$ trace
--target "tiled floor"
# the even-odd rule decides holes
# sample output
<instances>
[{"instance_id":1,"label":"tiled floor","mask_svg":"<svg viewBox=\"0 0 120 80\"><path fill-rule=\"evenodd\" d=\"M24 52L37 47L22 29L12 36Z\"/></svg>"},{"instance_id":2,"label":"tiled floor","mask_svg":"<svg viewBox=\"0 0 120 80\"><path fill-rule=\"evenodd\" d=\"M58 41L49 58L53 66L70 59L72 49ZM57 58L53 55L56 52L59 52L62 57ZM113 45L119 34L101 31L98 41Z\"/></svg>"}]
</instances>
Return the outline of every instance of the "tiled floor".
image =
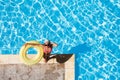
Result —
<instances>
[{"instance_id":1,"label":"tiled floor","mask_svg":"<svg viewBox=\"0 0 120 80\"><path fill-rule=\"evenodd\" d=\"M55 59L52 59L47 63L44 62L44 59L41 60L40 63L32 66L27 66L22 63L19 57L19 55L0 55L0 67L1 75L0 77L3 78L5 79L3 80L27 80L25 79L32 80L34 78L36 80L49 80L50 78L52 79L54 77L54 80L74 80L74 54L66 63L62 64L57 63ZM49 76L52 74L49 72L52 72L54 76L50 77L52 76ZM45 78L43 78L39 75L44 75ZM23 74L27 74L25 75L21 77L19 77ZM35 55L30 55L33 56ZM29 71L30 69L30 73ZM18 74L17 72L18 70ZM21 79L22 78L24 79Z\"/></svg>"}]
</instances>

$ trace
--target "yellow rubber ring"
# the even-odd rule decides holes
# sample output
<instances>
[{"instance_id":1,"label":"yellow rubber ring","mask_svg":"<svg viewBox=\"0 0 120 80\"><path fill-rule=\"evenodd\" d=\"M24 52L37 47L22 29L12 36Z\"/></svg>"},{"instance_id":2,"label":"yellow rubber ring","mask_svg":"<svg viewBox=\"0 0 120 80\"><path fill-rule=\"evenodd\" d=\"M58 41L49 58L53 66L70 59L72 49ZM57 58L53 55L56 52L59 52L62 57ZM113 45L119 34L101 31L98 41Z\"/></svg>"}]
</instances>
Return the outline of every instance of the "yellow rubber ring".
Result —
<instances>
[{"instance_id":1,"label":"yellow rubber ring","mask_svg":"<svg viewBox=\"0 0 120 80\"><path fill-rule=\"evenodd\" d=\"M27 65L32 65L37 63L42 59L43 55L43 49L41 44L40 46L40 43L36 41L30 41L28 42L24 45L21 47L20 52L20 57L23 62ZM36 56L32 58L28 58L27 55L27 53L26 53L29 48L31 48L31 47L35 48L37 51L38 52Z\"/></svg>"}]
</instances>

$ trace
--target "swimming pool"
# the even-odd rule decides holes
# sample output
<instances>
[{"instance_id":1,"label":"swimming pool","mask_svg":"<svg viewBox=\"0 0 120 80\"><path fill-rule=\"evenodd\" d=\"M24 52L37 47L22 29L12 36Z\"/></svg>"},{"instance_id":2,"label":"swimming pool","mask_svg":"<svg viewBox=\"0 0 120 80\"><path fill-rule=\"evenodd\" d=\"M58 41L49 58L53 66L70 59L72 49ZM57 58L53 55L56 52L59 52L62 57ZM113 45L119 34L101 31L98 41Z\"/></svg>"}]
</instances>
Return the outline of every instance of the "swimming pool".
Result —
<instances>
[{"instance_id":1,"label":"swimming pool","mask_svg":"<svg viewBox=\"0 0 120 80\"><path fill-rule=\"evenodd\" d=\"M36 40L42 43L46 40L48 39L54 42L57 42L59 46L53 50L53 53L68 53L73 51L74 52L76 56L75 63L76 71L75 80L119 80L120 78L120 45L120 1L118 0L85 0L70 0L66 1L62 0L45 0L47 1L41 0L0 0L0 53L3 54L18 54L21 47L25 42L32 40ZM75 47L79 45L79 48Z\"/></svg>"}]
</instances>

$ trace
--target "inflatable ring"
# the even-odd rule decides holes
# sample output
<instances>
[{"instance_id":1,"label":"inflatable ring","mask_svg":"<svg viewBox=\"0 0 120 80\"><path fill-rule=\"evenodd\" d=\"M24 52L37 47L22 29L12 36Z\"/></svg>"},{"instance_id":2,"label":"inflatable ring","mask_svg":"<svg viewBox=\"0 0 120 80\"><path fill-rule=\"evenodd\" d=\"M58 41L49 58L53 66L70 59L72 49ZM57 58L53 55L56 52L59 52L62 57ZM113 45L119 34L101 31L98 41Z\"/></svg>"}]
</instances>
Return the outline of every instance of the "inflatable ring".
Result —
<instances>
[{"instance_id":1,"label":"inflatable ring","mask_svg":"<svg viewBox=\"0 0 120 80\"><path fill-rule=\"evenodd\" d=\"M20 50L20 57L25 64L28 65L32 65L37 63L42 59L43 55L43 49L41 44L40 46L40 43L36 41L30 41L28 42L22 46L22 48ZM26 53L29 48L31 48L31 47L35 48L37 51L38 52L36 56L32 58L28 58L27 55L27 53Z\"/></svg>"}]
</instances>

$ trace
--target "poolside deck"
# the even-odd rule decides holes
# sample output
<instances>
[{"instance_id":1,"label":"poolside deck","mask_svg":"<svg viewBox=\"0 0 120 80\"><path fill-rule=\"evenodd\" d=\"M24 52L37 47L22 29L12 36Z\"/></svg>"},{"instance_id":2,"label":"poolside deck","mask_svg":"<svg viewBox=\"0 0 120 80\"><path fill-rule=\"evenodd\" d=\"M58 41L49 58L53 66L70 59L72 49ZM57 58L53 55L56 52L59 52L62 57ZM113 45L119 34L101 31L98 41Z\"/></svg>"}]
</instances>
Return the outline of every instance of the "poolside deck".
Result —
<instances>
[{"instance_id":1,"label":"poolside deck","mask_svg":"<svg viewBox=\"0 0 120 80\"><path fill-rule=\"evenodd\" d=\"M74 54L66 63L62 64L57 63L55 59L52 59L47 63L44 62L44 59L41 60L38 64L30 66L28 66L24 64L23 63L20 59L19 55L0 55L0 79L7 80L54 80L52 79L57 80L74 80ZM34 55L29 55L32 56L36 56Z\"/></svg>"}]
</instances>

